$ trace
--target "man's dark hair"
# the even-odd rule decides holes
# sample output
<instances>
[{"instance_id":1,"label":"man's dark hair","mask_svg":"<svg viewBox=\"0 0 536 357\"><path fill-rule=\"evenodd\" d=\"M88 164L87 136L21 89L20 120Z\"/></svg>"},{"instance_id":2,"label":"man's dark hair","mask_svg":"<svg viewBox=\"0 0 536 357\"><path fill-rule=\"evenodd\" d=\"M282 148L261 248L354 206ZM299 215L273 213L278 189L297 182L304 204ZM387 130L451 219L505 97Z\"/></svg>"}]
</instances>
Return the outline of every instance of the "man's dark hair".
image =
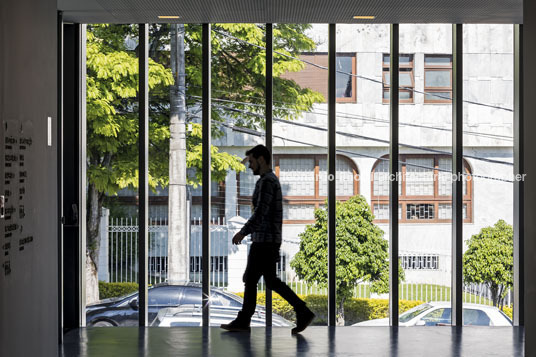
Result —
<instances>
[{"instance_id":1,"label":"man's dark hair","mask_svg":"<svg viewBox=\"0 0 536 357\"><path fill-rule=\"evenodd\" d=\"M251 155L256 159L257 159L262 156L267 164L270 165L271 161L271 154L269 150L266 146L260 144L256 146L251 149L247 150L245 154L248 156Z\"/></svg>"}]
</instances>

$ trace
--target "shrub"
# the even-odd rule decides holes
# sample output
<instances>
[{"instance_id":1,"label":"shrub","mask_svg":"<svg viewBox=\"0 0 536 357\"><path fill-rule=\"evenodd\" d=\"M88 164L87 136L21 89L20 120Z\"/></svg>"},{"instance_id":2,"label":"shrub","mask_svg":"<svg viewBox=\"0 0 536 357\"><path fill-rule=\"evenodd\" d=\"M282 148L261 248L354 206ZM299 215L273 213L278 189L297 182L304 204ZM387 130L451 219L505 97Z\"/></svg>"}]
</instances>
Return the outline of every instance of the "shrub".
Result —
<instances>
[{"instance_id":1,"label":"shrub","mask_svg":"<svg viewBox=\"0 0 536 357\"><path fill-rule=\"evenodd\" d=\"M502 309L502 310L509 318L513 320L513 308L508 307L504 306Z\"/></svg>"},{"instance_id":2,"label":"shrub","mask_svg":"<svg viewBox=\"0 0 536 357\"><path fill-rule=\"evenodd\" d=\"M99 281L99 299L104 299L109 298L118 297L134 292L138 291L138 283L124 282L108 283Z\"/></svg>"},{"instance_id":3,"label":"shrub","mask_svg":"<svg viewBox=\"0 0 536 357\"><path fill-rule=\"evenodd\" d=\"M368 320L388 317L389 300L385 299L374 299L352 298L345 302L344 308L345 314L345 325L351 325L355 323ZM324 295L306 295L308 296L299 295L299 297L305 301L307 305L316 315L316 319L313 321L313 325L325 325L328 319L327 308L328 298ZM277 294L273 293L272 302L273 300L273 312L283 317L288 320L295 322L295 315L292 306ZM414 307L423 303L423 301L412 301L400 300L399 305L400 313L404 312ZM265 293L257 293L257 304L265 306ZM236 294L243 297L243 293Z\"/></svg>"}]
</instances>

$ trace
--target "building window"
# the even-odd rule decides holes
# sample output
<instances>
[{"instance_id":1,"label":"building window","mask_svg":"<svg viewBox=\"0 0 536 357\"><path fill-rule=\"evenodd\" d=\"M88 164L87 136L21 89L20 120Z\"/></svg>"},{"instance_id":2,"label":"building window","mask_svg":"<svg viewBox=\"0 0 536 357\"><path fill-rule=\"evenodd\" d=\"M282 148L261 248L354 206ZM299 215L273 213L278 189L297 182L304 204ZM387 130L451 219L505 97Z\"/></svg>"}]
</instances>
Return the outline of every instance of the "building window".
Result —
<instances>
[{"instance_id":1,"label":"building window","mask_svg":"<svg viewBox=\"0 0 536 357\"><path fill-rule=\"evenodd\" d=\"M351 102L356 103L356 53L336 53L336 99L338 103ZM309 88L322 94L327 102L328 94L328 73L327 69L317 67L305 62L305 67L301 71L284 73L281 78L293 80L303 88ZM305 61L328 68L328 53L303 53L298 57Z\"/></svg>"},{"instance_id":2,"label":"building window","mask_svg":"<svg viewBox=\"0 0 536 357\"><path fill-rule=\"evenodd\" d=\"M452 55L424 55L424 90L425 92L424 103L452 103Z\"/></svg>"},{"instance_id":3,"label":"building window","mask_svg":"<svg viewBox=\"0 0 536 357\"><path fill-rule=\"evenodd\" d=\"M414 54L400 54L399 61L399 103L414 103ZM390 99L390 54L383 54L383 103L389 103Z\"/></svg>"},{"instance_id":4,"label":"building window","mask_svg":"<svg viewBox=\"0 0 536 357\"><path fill-rule=\"evenodd\" d=\"M439 270L439 255L403 255L399 257L403 269L408 270Z\"/></svg>"},{"instance_id":5,"label":"building window","mask_svg":"<svg viewBox=\"0 0 536 357\"><path fill-rule=\"evenodd\" d=\"M323 206L327 196L327 160L326 155L274 155L274 162L275 174L279 177L283 195L283 223L314 223L314 210ZM357 168L351 159L338 155L336 162L336 175L337 199L344 201L359 193ZM238 174L238 201L237 214L247 219L251 216L251 196L254 190L255 179L250 170Z\"/></svg>"},{"instance_id":6,"label":"building window","mask_svg":"<svg viewBox=\"0 0 536 357\"><path fill-rule=\"evenodd\" d=\"M400 155L400 164L401 180L398 180L399 188L399 210L398 214L400 223L437 223L450 222L452 215L451 197L452 189L451 172L452 162L450 157L438 155ZM385 157L376 162L372 172L372 209L376 223L388 223L389 217L389 173L388 162ZM463 216L464 222L472 222L472 186L471 173L468 165L464 160L465 174L463 184Z\"/></svg>"}]
</instances>

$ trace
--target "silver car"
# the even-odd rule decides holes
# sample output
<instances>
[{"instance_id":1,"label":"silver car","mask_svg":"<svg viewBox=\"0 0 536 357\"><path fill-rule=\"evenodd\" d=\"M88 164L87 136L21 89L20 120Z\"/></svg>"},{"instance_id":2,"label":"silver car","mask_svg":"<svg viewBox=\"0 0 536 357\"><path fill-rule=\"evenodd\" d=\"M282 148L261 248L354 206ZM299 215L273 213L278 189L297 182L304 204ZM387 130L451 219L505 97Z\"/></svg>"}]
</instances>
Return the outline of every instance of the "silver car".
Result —
<instances>
[{"instance_id":1,"label":"silver car","mask_svg":"<svg viewBox=\"0 0 536 357\"><path fill-rule=\"evenodd\" d=\"M150 326L167 327L202 326L202 309L200 305L183 305L179 307L173 307L161 309ZM235 319L241 308L229 306L210 306L210 326L218 326L229 323ZM252 317L250 327L266 327L265 310L258 308ZM294 326L291 322L276 314L272 314L272 326L287 327Z\"/></svg>"},{"instance_id":2,"label":"silver car","mask_svg":"<svg viewBox=\"0 0 536 357\"><path fill-rule=\"evenodd\" d=\"M429 302L417 306L401 314L399 318L399 326L445 326L451 324L451 302ZM463 318L464 326L512 326L512 322L509 317L496 307L485 305L467 303L463 305ZM353 326L389 326L389 318L382 318L365 321L354 324Z\"/></svg>"}]
</instances>

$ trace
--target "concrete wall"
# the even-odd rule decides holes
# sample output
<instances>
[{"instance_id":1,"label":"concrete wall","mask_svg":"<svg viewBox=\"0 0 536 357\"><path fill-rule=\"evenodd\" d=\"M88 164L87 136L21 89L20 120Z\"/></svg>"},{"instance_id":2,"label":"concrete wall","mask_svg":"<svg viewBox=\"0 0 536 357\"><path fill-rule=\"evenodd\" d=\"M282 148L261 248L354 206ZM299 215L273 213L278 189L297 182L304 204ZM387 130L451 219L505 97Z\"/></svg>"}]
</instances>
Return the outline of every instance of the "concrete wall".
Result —
<instances>
[{"instance_id":1,"label":"concrete wall","mask_svg":"<svg viewBox=\"0 0 536 357\"><path fill-rule=\"evenodd\" d=\"M9 220L0 220L1 247L0 263L5 266L0 270L0 356L56 356L58 352L59 333L58 312L58 270L57 139L56 135L57 109L57 18L56 0L8 0L0 2L0 118L2 122L1 159L1 192L11 191L8 206L14 205L17 210ZM31 138L32 143L20 150L18 143L10 149L5 147L4 135L8 136ZM10 152L24 155L24 166L15 165L10 168L5 167L4 156ZM47 116L52 118L52 146L47 145ZM14 172L17 177L8 184L4 182L4 172ZM16 229L9 238L5 237L5 228L16 223ZM29 174L24 183L20 184L18 174L23 169ZM24 205L25 216L19 215L19 205ZM4 244L10 242L11 248L6 251ZM21 240L28 243L21 246Z\"/></svg>"}]
</instances>

